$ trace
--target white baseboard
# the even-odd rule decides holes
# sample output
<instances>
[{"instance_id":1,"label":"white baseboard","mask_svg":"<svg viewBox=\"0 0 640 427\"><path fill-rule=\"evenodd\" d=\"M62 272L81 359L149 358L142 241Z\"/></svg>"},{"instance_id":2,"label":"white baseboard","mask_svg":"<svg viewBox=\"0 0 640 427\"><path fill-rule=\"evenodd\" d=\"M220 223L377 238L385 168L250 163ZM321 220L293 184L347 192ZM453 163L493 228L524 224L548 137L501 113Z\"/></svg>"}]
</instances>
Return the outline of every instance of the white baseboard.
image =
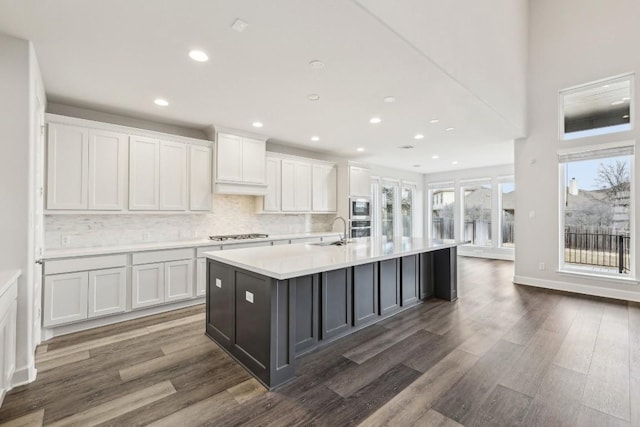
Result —
<instances>
[{"instance_id":1,"label":"white baseboard","mask_svg":"<svg viewBox=\"0 0 640 427\"><path fill-rule=\"evenodd\" d=\"M513 283L524 285L544 288L595 296L617 299L628 301L635 301L640 302L640 292L629 291L627 290L611 288L606 288L598 286L551 280L542 279L517 275L513 277Z\"/></svg>"},{"instance_id":2,"label":"white baseboard","mask_svg":"<svg viewBox=\"0 0 640 427\"><path fill-rule=\"evenodd\" d=\"M12 388L22 385L30 383L35 381L37 374L37 370L34 364L29 366L26 366L19 369L16 369L12 377L11 384Z\"/></svg>"}]
</instances>

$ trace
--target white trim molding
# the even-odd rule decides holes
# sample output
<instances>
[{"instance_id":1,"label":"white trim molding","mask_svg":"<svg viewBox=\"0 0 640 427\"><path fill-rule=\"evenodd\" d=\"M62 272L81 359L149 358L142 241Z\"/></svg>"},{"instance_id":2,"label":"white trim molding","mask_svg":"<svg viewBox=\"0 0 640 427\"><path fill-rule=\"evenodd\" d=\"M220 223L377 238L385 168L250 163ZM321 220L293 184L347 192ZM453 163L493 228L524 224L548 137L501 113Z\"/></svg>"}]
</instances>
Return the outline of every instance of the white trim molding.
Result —
<instances>
[{"instance_id":1,"label":"white trim molding","mask_svg":"<svg viewBox=\"0 0 640 427\"><path fill-rule=\"evenodd\" d=\"M600 286L594 286L586 284L551 280L515 275L513 279L514 284L524 285L543 288L582 294L622 300L640 302L640 292L614 288L604 288Z\"/></svg>"}]
</instances>

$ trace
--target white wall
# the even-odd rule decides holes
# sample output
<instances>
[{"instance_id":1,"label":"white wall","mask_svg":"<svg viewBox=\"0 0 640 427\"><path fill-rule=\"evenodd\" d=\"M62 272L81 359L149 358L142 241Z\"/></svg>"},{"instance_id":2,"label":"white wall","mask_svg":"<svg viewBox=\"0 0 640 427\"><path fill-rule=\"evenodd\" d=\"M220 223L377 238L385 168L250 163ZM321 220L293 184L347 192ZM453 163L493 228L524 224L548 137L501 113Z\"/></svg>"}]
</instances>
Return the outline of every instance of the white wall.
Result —
<instances>
[{"instance_id":1,"label":"white wall","mask_svg":"<svg viewBox=\"0 0 640 427\"><path fill-rule=\"evenodd\" d=\"M34 256L33 251L33 209L34 181L32 170L34 131L33 119L35 105L33 101L36 89L43 101L45 101L34 52L29 42L0 35L0 130L0 198L2 205L0 212L0 270L9 269L22 269L22 274L18 283L17 338L16 372L12 380L13 385L29 381L35 377L34 354L36 342L34 321L38 317L34 311L35 297L33 275Z\"/></svg>"},{"instance_id":2,"label":"white wall","mask_svg":"<svg viewBox=\"0 0 640 427\"><path fill-rule=\"evenodd\" d=\"M511 260L514 260L514 249L498 247L499 223L497 219L499 214L499 188L498 184L501 178L509 177L514 175L514 165L497 165L491 167L475 168L428 174L424 176L425 196L424 209L426 213L424 226L426 235L431 232L431 226L429 222L429 190L431 184L453 183L456 198L454 204L455 238L462 239L460 225L462 221L462 214L461 201L459 196L461 187L465 181L479 179L486 179L492 183L492 247L468 246L461 246L457 252L462 255ZM520 189L516 188L516 198Z\"/></svg>"},{"instance_id":3,"label":"white wall","mask_svg":"<svg viewBox=\"0 0 640 427\"><path fill-rule=\"evenodd\" d=\"M463 87L486 104L513 127L515 134L524 135L526 128L526 60L527 38L527 0L502 0L480 1L458 0L435 1L413 0L356 0L365 8L411 44Z\"/></svg>"},{"instance_id":4,"label":"white wall","mask_svg":"<svg viewBox=\"0 0 640 427\"><path fill-rule=\"evenodd\" d=\"M516 245L515 282L640 301L640 287L635 284L628 284L602 279L594 279L558 273L559 257L559 232L558 149L626 140L637 140L640 133L636 125L636 130L617 134L570 141L558 141L558 91L573 86L640 69L640 56L637 52L636 43L640 38L640 3L636 0L613 0L585 2L581 0L538 0L530 2L529 21L530 31L528 105L529 136L516 142L515 157L516 185L519 196L516 217ZM640 182L636 160L634 196L638 207ZM638 75L636 75L636 89L633 101L638 106ZM633 237L638 243L638 226L637 222ZM634 264L640 266L637 250ZM539 262L545 263L545 270L539 270Z\"/></svg>"}]
</instances>

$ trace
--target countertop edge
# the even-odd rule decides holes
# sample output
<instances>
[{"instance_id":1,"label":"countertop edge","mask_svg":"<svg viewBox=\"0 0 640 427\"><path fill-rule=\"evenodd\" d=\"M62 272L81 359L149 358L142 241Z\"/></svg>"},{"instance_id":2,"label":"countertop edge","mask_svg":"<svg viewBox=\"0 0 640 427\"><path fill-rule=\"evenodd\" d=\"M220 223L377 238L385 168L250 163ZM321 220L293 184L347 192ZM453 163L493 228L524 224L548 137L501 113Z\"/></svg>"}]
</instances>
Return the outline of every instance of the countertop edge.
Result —
<instances>
[{"instance_id":1,"label":"countertop edge","mask_svg":"<svg viewBox=\"0 0 640 427\"><path fill-rule=\"evenodd\" d=\"M77 248L70 249L56 248L45 252L42 258L48 260L89 256L96 256L136 252L176 249L184 249L211 246L225 246L246 243L258 243L268 241L274 241L290 239L298 239L318 237L335 236L341 235L341 233L332 231L330 232L318 232L298 233L282 235L275 235L265 238L225 241L214 241L207 239L192 241L185 241L163 242L152 244L135 244L131 245Z\"/></svg>"},{"instance_id":2,"label":"countertop edge","mask_svg":"<svg viewBox=\"0 0 640 427\"><path fill-rule=\"evenodd\" d=\"M22 270L18 269L12 269L8 270L0 271L0 297L4 294L11 284L15 282L22 274Z\"/></svg>"},{"instance_id":3,"label":"countertop edge","mask_svg":"<svg viewBox=\"0 0 640 427\"><path fill-rule=\"evenodd\" d=\"M456 242L454 243L445 243L437 247L424 248L411 250L399 253L381 255L363 259L338 263L329 266L319 267L289 273L281 274L237 261L223 258L223 253L217 252L205 252L203 255L207 258L255 273L270 277L277 280L286 280L297 277L313 274L370 263L428 252L455 247L465 244L464 242Z\"/></svg>"}]
</instances>

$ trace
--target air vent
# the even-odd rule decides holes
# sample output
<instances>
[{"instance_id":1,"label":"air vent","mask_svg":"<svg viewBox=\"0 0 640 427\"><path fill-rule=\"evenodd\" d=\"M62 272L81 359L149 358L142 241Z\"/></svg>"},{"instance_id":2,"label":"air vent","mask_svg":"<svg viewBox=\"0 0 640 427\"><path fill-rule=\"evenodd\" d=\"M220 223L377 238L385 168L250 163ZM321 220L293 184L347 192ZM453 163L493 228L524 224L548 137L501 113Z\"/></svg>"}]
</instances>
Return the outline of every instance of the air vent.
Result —
<instances>
[{"instance_id":1,"label":"air vent","mask_svg":"<svg viewBox=\"0 0 640 427\"><path fill-rule=\"evenodd\" d=\"M412 145L403 145L398 147L401 149L411 149L416 148Z\"/></svg>"}]
</instances>

